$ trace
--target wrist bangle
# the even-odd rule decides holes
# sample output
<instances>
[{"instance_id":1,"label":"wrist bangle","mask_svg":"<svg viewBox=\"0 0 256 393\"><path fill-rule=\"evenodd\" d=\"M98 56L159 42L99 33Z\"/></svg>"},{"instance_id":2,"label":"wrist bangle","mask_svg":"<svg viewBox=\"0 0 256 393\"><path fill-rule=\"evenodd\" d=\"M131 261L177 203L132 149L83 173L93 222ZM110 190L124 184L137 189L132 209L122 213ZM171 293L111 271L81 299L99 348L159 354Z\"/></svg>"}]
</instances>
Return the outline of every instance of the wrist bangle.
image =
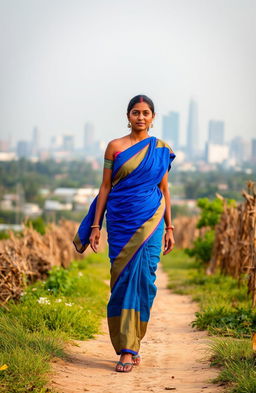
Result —
<instances>
[{"instance_id":1,"label":"wrist bangle","mask_svg":"<svg viewBox=\"0 0 256 393\"><path fill-rule=\"evenodd\" d=\"M100 225L98 225L94 224L96 225L91 225L91 228L100 228Z\"/></svg>"},{"instance_id":2,"label":"wrist bangle","mask_svg":"<svg viewBox=\"0 0 256 393\"><path fill-rule=\"evenodd\" d=\"M164 228L166 229L164 230L173 229L175 228L174 225L171 225Z\"/></svg>"}]
</instances>

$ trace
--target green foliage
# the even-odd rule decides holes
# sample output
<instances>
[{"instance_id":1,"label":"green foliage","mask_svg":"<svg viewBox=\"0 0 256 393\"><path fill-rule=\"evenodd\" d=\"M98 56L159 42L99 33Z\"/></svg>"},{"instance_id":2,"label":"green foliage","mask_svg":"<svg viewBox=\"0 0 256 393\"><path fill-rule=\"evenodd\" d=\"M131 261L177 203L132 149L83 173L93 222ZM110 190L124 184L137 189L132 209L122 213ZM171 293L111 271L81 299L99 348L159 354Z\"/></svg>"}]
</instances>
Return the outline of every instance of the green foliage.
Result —
<instances>
[{"instance_id":1,"label":"green foliage","mask_svg":"<svg viewBox=\"0 0 256 393\"><path fill-rule=\"evenodd\" d=\"M205 233L204 237L200 237L200 235L193 243L194 247L190 249L186 247L184 251L187 253L188 256L195 257L197 261L206 264L208 263L211 257L212 250L214 241L215 233L213 230L210 230Z\"/></svg>"},{"instance_id":2,"label":"green foliage","mask_svg":"<svg viewBox=\"0 0 256 393\"><path fill-rule=\"evenodd\" d=\"M42 217L38 217L33 219L28 219L25 223L26 226L28 226L32 225L33 228L42 235L44 235L46 231L46 225Z\"/></svg>"},{"instance_id":3,"label":"green foliage","mask_svg":"<svg viewBox=\"0 0 256 393\"><path fill-rule=\"evenodd\" d=\"M193 300L199 302L200 311L195 313L196 319L190 324L198 329L205 329L212 335L226 336L223 338L211 337L211 341L209 345L209 349L211 356L212 365L221 366L220 374L213 382L218 382L229 383L228 393L256 393L256 357L252 350L251 333L255 332L256 320L256 310L251 308L251 303L247 293L247 276L242 277L240 286L238 286L237 280L232 277L223 275L217 272L213 275L207 276L202 268L198 268L195 258L190 258L181 250L174 249L171 254L162 257L163 267L169 274L169 282L168 287L172 289L175 293L187 294L191 295Z\"/></svg>"},{"instance_id":4,"label":"green foliage","mask_svg":"<svg viewBox=\"0 0 256 393\"><path fill-rule=\"evenodd\" d=\"M235 340L227 338L213 338L209 344L212 353L211 360L211 365L222 367L220 374L213 382L227 382L231 384L231 393L255 393L256 383L256 358L252 349L251 340L247 339Z\"/></svg>"},{"instance_id":5,"label":"green foliage","mask_svg":"<svg viewBox=\"0 0 256 393\"><path fill-rule=\"evenodd\" d=\"M76 282L77 278L73 277L70 276L69 271L64 269L57 266L54 266L49 273L49 277L46 282L44 286L44 287L47 291L49 288L54 295L61 294L65 295L66 293L71 291L76 284Z\"/></svg>"},{"instance_id":6,"label":"green foliage","mask_svg":"<svg viewBox=\"0 0 256 393\"><path fill-rule=\"evenodd\" d=\"M223 211L223 202L221 199L217 198L211 201L207 198L201 198L197 200L197 205L201 210L201 215L197 225L198 228L207 227L209 227L213 229L220 219L220 217ZM231 200L227 200L228 205L235 205L237 201Z\"/></svg>"},{"instance_id":7,"label":"green foliage","mask_svg":"<svg viewBox=\"0 0 256 393\"><path fill-rule=\"evenodd\" d=\"M0 231L0 240L7 239L10 237L7 231Z\"/></svg>"},{"instance_id":8,"label":"green foliage","mask_svg":"<svg viewBox=\"0 0 256 393\"><path fill-rule=\"evenodd\" d=\"M197 205L201 210L200 217L197 224L197 228L210 228L205 233L203 237L199 236L198 238L194 240L192 248L186 248L185 251L190 257L195 257L198 262L201 262L202 265L206 265L210 261L214 242L215 234L214 229L216 225L219 221L223 210L223 202L220 198L216 198L212 201L207 198L201 198L197 200ZM232 200L227 201L228 205L234 205L236 202Z\"/></svg>"},{"instance_id":9,"label":"green foliage","mask_svg":"<svg viewBox=\"0 0 256 393\"><path fill-rule=\"evenodd\" d=\"M108 292L108 287L104 282L109 276L109 263L106 253L89 255L86 259L72 262L68 269L54 267L46 281L39 281L27 287L18 302L13 300L8 302L8 308L0 308L0 365L6 364L8 368L0 372L0 393L26 393L30 391L37 393L42 393L47 391L45 387L49 377L50 367L50 361L54 356L65 357L64 344L66 340L75 339L82 340L92 338L99 331L101 318L105 315Z\"/></svg>"},{"instance_id":10,"label":"green foliage","mask_svg":"<svg viewBox=\"0 0 256 393\"><path fill-rule=\"evenodd\" d=\"M211 306L211 307L206 308L201 312L195 312L196 320L192 321L192 326L197 328L201 330L207 330L212 334L218 334L231 335L235 337L250 337L255 328L256 324L256 312L251 308L244 309L239 307L235 310L231 310L222 305L221 307L215 306L216 307Z\"/></svg>"}]
</instances>

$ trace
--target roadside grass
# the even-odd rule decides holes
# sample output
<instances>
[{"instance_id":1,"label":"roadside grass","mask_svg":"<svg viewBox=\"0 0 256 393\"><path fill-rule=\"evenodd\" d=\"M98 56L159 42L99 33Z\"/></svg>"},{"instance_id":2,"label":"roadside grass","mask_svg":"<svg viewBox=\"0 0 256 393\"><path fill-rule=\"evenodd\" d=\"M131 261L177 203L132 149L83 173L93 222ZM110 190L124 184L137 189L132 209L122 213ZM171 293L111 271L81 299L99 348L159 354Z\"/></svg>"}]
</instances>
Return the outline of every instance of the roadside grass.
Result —
<instances>
[{"instance_id":1,"label":"roadside grass","mask_svg":"<svg viewBox=\"0 0 256 393\"><path fill-rule=\"evenodd\" d=\"M68 355L64 351L65 342L73 339L84 340L92 338L95 334L100 332L100 321L106 314L106 306L109 290L105 280L109 280L109 261L106 253L88 255L85 259L72 262L70 266L66 269L55 267L49 272L49 277L44 281L39 281L32 285L27 286L18 302L9 301L6 308L0 308L0 393L23 393L31 392L38 393L51 392L45 386L48 381L47 375L51 369L50 360L54 357L64 358Z\"/></svg>"},{"instance_id":2,"label":"roadside grass","mask_svg":"<svg viewBox=\"0 0 256 393\"><path fill-rule=\"evenodd\" d=\"M237 281L231 277L222 275L218 272L210 276L206 275L203 268L192 258L185 254L183 250L179 249L174 249L169 255L160 257L164 270L168 273L169 279L169 287L174 293L190 295L194 301L199 302L199 311L195 313L195 320L190 324L200 330L207 330L212 337L209 340L209 349L211 356L211 364L221 366L221 370L219 376L212 382L222 382L226 384L229 392L236 393L256 393L256 364L255 355L252 349L252 333L256 331L256 310L252 308L250 299L247 294L246 276L244 277L239 286Z\"/></svg>"}]
</instances>

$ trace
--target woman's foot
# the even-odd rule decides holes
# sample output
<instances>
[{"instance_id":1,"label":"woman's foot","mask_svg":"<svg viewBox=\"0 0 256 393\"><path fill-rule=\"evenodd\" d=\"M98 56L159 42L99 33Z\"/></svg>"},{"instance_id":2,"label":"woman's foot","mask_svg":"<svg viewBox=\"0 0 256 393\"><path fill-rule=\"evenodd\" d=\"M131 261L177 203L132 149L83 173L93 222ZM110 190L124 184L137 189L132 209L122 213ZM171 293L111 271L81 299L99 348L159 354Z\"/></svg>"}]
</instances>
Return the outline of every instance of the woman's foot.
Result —
<instances>
[{"instance_id":1,"label":"woman's foot","mask_svg":"<svg viewBox=\"0 0 256 393\"><path fill-rule=\"evenodd\" d=\"M141 358L139 354L135 355L132 356L132 361L134 365L138 366L140 364Z\"/></svg>"},{"instance_id":2,"label":"woman's foot","mask_svg":"<svg viewBox=\"0 0 256 393\"><path fill-rule=\"evenodd\" d=\"M133 366L132 354L130 353L122 353L120 357L120 359L117 363L116 367L116 371L121 372L129 372L132 370Z\"/></svg>"}]
</instances>

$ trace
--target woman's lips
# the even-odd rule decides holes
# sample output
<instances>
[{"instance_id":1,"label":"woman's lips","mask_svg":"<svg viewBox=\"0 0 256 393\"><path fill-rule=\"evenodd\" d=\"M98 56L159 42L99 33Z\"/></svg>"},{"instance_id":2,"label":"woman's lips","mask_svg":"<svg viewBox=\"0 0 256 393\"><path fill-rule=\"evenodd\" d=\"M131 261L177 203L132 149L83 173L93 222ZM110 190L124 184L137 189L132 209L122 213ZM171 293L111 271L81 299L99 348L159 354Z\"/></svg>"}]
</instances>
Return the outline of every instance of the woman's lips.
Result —
<instances>
[{"instance_id":1,"label":"woman's lips","mask_svg":"<svg viewBox=\"0 0 256 393\"><path fill-rule=\"evenodd\" d=\"M138 125L145 125L145 123L135 123Z\"/></svg>"}]
</instances>

